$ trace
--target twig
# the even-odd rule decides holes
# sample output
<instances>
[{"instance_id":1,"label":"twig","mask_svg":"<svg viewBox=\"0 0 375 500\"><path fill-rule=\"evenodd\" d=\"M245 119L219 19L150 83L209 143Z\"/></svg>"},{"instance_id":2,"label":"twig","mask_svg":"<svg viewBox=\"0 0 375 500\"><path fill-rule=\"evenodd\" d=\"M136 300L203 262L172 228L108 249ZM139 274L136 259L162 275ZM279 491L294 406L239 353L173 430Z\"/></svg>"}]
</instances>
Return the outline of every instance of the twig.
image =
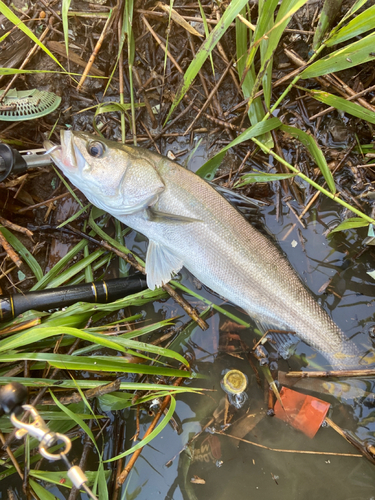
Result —
<instances>
[{"instance_id":1,"label":"twig","mask_svg":"<svg viewBox=\"0 0 375 500\"><path fill-rule=\"evenodd\" d=\"M137 68L134 65L132 68L135 79L138 89L139 93L142 94L146 109L148 113L152 123L152 128L155 129L157 128L158 124L156 120L149 101L147 95L147 94L142 84Z\"/></svg>"},{"instance_id":2,"label":"twig","mask_svg":"<svg viewBox=\"0 0 375 500\"><path fill-rule=\"evenodd\" d=\"M101 34L97 42L93 52L89 60L80 80L77 87L77 91L80 91L91 69L97 55L101 47L105 37L107 31L110 27L114 18L114 14L116 10L116 7L114 7L109 16L105 24Z\"/></svg>"},{"instance_id":3,"label":"twig","mask_svg":"<svg viewBox=\"0 0 375 500\"><path fill-rule=\"evenodd\" d=\"M89 400L94 398L120 390L121 380L116 378L113 382L84 391L84 395L85 399ZM73 393L72 395L64 397L59 398L60 402L65 405L81 402L82 401L82 397L80 393ZM54 401L50 398L46 398L40 403L43 405L55 405Z\"/></svg>"},{"instance_id":4,"label":"twig","mask_svg":"<svg viewBox=\"0 0 375 500\"><path fill-rule=\"evenodd\" d=\"M319 371L303 372L293 371L286 373L286 377L291 378L315 378L334 377L338 378L343 377L352 377L375 376L375 369L365 369L363 370L341 370L323 371Z\"/></svg>"},{"instance_id":5,"label":"twig","mask_svg":"<svg viewBox=\"0 0 375 500\"><path fill-rule=\"evenodd\" d=\"M61 22L62 22L62 18L58 15L56 11L50 7L48 3L44 0L40 0L40 1L45 7L46 8L50 11L55 18L56 18Z\"/></svg>"},{"instance_id":6,"label":"twig","mask_svg":"<svg viewBox=\"0 0 375 500\"><path fill-rule=\"evenodd\" d=\"M15 264L19 269L22 264L22 261L14 250L0 231L0 244L3 248L9 257Z\"/></svg>"},{"instance_id":7,"label":"twig","mask_svg":"<svg viewBox=\"0 0 375 500\"><path fill-rule=\"evenodd\" d=\"M159 37L148 22L142 13L141 18L146 27L159 45L166 54L178 71L182 74L184 74L183 70L181 68L177 62L168 50Z\"/></svg>"},{"instance_id":8,"label":"twig","mask_svg":"<svg viewBox=\"0 0 375 500\"><path fill-rule=\"evenodd\" d=\"M118 63L119 83L119 93L120 103L124 105L124 59L123 50L120 51ZM125 114L123 110L120 115L121 131L121 138L123 143L125 143L126 137L126 129ZM120 43L121 37L122 29L123 13L124 5L120 12L118 24L118 43ZM133 142L135 136L133 131ZM130 65L129 68L130 71Z\"/></svg>"},{"instance_id":9,"label":"twig","mask_svg":"<svg viewBox=\"0 0 375 500\"><path fill-rule=\"evenodd\" d=\"M6 442L2 432L0 430L0 440L3 445L5 445L5 450L7 453L17 472L22 480L23 480L23 474L15 457L11 449L6 444Z\"/></svg>"},{"instance_id":10,"label":"twig","mask_svg":"<svg viewBox=\"0 0 375 500\"><path fill-rule=\"evenodd\" d=\"M157 424L164 412L164 411L168 406L171 400L171 396L166 396L163 401L158 412L155 416L152 422L142 438L146 438L155 428ZM143 448L139 448L141 449L136 450L132 456L128 463L118 478L118 484L122 485L126 479L133 467L136 461L142 452ZM173 384L173 386L177 386L181 384L184 378L178 378Z\"/></svg>"},{"instance_id":11,"label":"twig","mask_svg":"<svg viewBox=\"0 0 375 500\"><path fill-rule=\"evenodd\" d=\"M168 122L161 132L154 136L152 136L152 140L155 141L159 139L160 137L164 136L166 131L170 128L187 113L188 113L191 108L194 104L195 96L189 103L187 107L178 114L172 121ZM176 134L179 136L182 134Z\"/></svg>"},{"instance_id":12,"label":"twig","mask_svg":"<svg viewBox=\"0 0 375 500\"><path fill-rule=\"evenodd\" d=\"M88 456L92 448L93 444L88 434L85 435L83 450L79 463L79 465L80 469L84 472L86 467L86 463L88 458ZM80 489L73 486L71 490L69 495L68 500L76 500L79 494L80 490ZM92 429L93 423L93 419L89 421L89 427L91 431Z\"/></svg>"},{"instance_id":13,"label":"twig","mask_svg":"<svg viewBox=\"0 0 375 500\"><path fill-rule=\"evenodd\" d=\"M29 211L42 206L46 206L50 203L54 203L53 202L66 196L71 196L71 192L66 192L62 194L48 200L29 206L22 208L18 210L17 209L17 214ZM74 192L79 190L75 187L72 191Z\"/></svg>"},{"instance_id":14,"label":"twig","mask_svg":"<svg viewBox=\"0 0 375 500\"><path fill-rule=\"evenodd\" d=\"M212 122L225 128L228 129L235 131L243 132L246 129L243 129L237 126L219 119L205 112L202 115ZM193 108L198 112L200 111L200 107L193 105ZM186 94L183 99L190 103L190 100Z\"/></svg>"},{"instance_id":15,"label":"twig","mask_svg":"<svg viewBox=\"0 0 375 500\"><path fill-rule=\"evenodd\" d=\"M206 100L206 101L187 129L184 133L184 135L188 134L191 130L193 126L205 110L209 104L211 100L218 90L225 77L232 66L232 61L230 61L227 65L226 69L225 69L220 78L210 93Z\"/></svg>"},{"instance_id":16,"label":"twig","mask_svg":"<svg viewBox=\"0 0 375 500\"><path fill-rule=\"evenodd\" d=\"M65 46L61 43L56 41L49 41L46 46L52 51L67 59L71 62L85 68L87 65L86 61L79 56L74 51L69 48L67 55ZM90 69L90 74L97 76L105 76L105 73L93 64Z\"/></svg>"},{"instance_id":17,"label":"twig","mask_svg":"<svg viewBox=\"0 0 375 500\"><path fill-rule=\"evenodd\" d=\"M28 229L13 223L7 220L2 217L0 217L0 224L4 225L3 226L18 232L20 232L26 235L32 240L33 236L33 232Z\"/></svg>"},{"instance_id":18,"label":"twig","mask_svg":"<svg viewBox=\"0 0 375 500\"><path fill-rule=\"evenodd\" d=\"M333 429L350 444L359 450L365 458L366 458L373 464L375 464L375 459L373 454L373 450L371 446L366 447L364 443L358 440L356 437L352 436L346 431L342 429L329 418L327 416L324 421Z\"/></svg>"},{"instance_id":19,"label":"twig","mask_svg":"<svg viewBox=\"0 0 375 500\"><path fill-rule=\"evenodd\" d=\"M288 453L298 454L317 455L340 456L350 457L363 458L363 456L358 454L347 453L325 452L316 451L300 450L293 450L273 448L257 443L232 435L222 432L224 433L216 433L222 436L226 436L245 443L264 449L275 452Z\"/></svg>"},{"instance_id":20,"label":"twig","mask_svg":"<svg viewBox=\"0 0 375 500\"><path fill-rule=\"evenodd\" d=\"M209 95L209 94L207 86L206 81L201 71L199 71L198 75L206 97L207 100ZM193 58L195 58L196 54L194 43L193 39L190 33L187 33L189 43ZM210 102L209 104L211 111L212 114L214 114L214 109L212 103Z\"/></svg>"}]
</instances>

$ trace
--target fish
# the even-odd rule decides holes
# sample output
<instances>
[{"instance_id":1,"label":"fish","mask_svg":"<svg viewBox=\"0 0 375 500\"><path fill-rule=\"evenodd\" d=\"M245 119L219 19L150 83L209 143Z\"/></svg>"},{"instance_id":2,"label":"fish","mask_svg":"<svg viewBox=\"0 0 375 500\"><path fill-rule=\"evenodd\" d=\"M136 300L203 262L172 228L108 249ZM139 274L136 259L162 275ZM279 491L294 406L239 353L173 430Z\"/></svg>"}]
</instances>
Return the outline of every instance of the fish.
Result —
<instances>
[{"instance_id":1,"label":"fish","mask_svg":"<svg viewBox=\"0 0 375 500\"><path fill-rule=\"evenodd\" d=\"M184 267L205 285L242 309L266 330L270 328L292 332L323 355L335 370L359 364L360 354L355 344L350 341L308 290L283 254L270 239L252 226L214 187L194 173L165 157L140 147L125 145L83 132L63 130L61 134L61 146L52 148L50 155L55 164L92 204L104 210L149 239L146 260L147 285L151 290L166 283ZM44 146L50 150L53 144L46 141Z\"/></svg>"}]
</instances>

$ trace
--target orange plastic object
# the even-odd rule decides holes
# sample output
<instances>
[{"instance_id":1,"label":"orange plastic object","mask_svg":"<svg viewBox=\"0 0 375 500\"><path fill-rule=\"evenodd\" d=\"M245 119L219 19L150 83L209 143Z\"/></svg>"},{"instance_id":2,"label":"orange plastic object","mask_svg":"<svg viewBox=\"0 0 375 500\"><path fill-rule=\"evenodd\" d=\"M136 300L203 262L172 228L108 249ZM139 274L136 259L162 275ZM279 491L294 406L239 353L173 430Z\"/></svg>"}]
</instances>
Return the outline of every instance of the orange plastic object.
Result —
<instances>
[{"instance_id":1,"label":"orange plastic object","mask_svg":"<svg viewBox=\"0 0 375 500\"><path fill-rule=\"evenodd\" d=\"M313 438L322 424L328 411L330 404L326 402L308 395L301 394L285 387L283 387L280 392L281 399L284 406L283 410L278 400L276 403L274 409L276 418L278 418L286 422L295 428L301 431L309 437Z\"/></svg>"}]
</instances>

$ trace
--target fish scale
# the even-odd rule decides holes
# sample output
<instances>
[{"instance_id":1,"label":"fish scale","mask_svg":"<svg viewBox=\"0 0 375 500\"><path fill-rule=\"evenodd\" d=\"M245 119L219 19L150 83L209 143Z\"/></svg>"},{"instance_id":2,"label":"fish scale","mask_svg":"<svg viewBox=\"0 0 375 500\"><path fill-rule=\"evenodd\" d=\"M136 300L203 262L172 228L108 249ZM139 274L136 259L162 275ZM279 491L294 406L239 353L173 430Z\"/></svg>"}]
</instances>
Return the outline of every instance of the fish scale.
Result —
<instances>
[{"instance_id":1,"label":"fish scale","mask_svg":"<svg viewBox=\"0 0 375 500\"><path fill-rule=\"evenodd\" d=\"M242 308L253 318L276 329L282 329L294 332L304 341L321 352L335 369L359 364L359 353L355 345L346 339L344 334L312 296L284 256L268 238L251 226L233 206L229 203L210 185L198 176L166 158L141 148L126 146L83 133L66 131L62 133L62 151L56 150L51 155L55 163L91 202L110 213L129 226L145 235L150 241L146 262L149 288L166 283L183 265L204 284L220 295ZM99 158L90 155L91 145L100 142L104 151Z\"/></svg>"}]
</instances>

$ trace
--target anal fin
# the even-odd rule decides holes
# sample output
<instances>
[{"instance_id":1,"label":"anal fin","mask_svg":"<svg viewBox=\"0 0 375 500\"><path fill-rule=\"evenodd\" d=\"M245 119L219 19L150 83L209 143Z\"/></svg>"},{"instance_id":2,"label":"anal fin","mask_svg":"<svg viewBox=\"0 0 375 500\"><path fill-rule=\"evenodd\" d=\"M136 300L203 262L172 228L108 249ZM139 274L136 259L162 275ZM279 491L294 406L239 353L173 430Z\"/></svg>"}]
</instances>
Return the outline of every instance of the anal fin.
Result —
<instances>
[{"instance_id":1,"label":"anal fin","mask_svg":"<svg viewBox=\"0 0 375 500\"><path fill-rule=\"evenodd\" d=\"M152 290L169 282L173 275L180 271L183 266L183 261L172 253L169 249L151 240L150 239L147 251L146 262L147 285Z\"/></svg>"}]
</instances>

